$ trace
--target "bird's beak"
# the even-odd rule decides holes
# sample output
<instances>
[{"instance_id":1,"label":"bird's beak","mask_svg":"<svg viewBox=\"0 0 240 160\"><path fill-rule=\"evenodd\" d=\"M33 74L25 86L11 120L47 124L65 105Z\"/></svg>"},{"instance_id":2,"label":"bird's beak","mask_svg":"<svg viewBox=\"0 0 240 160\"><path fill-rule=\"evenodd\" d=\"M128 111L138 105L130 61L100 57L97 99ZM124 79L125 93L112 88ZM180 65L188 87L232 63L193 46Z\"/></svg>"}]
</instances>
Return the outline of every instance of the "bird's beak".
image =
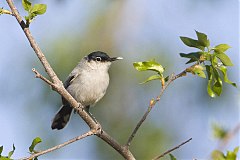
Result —
<instances>
[{"instance_id":1,"label":"bird's beak","mask_svg":"<svg viewBox=\"0 0 240 160\"><path fill-rule=\"evenodd\" d=\"M120 57L115 57L111 58L111 61L122 60L124 58Z\"/></svg>"}]
</instances>

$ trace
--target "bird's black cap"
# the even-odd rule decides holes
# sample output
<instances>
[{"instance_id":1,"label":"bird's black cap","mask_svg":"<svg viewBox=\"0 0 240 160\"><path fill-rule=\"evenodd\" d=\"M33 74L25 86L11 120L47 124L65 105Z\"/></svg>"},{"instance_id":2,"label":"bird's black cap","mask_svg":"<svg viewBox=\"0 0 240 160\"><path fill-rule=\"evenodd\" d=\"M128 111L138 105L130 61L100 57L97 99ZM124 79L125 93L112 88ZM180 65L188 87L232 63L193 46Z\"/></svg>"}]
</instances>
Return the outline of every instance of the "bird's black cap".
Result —
<instances>
[{"instance_id":1,"label":"bird's black cap","mask_svg":"<svg viewBox=\"0 0 240 160\"><path fill-rule=\"evenodd\" d=\"M111 58L105 53L101 51L97 51L90 53L87 57L88 61L94 60L94 61L109 62L117 60L122 59L121 57L115 57Z\"/></svg>"}]
</instances>

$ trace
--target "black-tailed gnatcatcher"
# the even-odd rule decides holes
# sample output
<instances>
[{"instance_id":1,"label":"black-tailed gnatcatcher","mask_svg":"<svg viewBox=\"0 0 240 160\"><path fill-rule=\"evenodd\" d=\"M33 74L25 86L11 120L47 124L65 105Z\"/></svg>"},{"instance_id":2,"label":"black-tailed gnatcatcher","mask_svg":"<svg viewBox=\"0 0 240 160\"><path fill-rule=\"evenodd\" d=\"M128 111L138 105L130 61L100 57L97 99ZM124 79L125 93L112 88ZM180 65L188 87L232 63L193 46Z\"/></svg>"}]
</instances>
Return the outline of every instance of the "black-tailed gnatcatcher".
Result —
<instances>
[{"instance_id":1,"label":"black-tailed gnatcatcher","mask_svg":"<svg viewBox=\"0 0 240 160\"><path fill-rule=\"evenodd\" d=\"M109 84L109 77L108 70L110 66L113 61L122 59L122 57L115 57L111 58L105 53L100 51L96 51L91 53L83 58L73 70L67 78L64 84L64 86L69 93L79 102L84 106L88 112L90 106L92 106L98 102L105 94ZM60 130L65 127L69 120L73 109L67 101L62 97L62 105L60 109L55 116L52 123L51 128Z\"/></svg>"}]
</instances>

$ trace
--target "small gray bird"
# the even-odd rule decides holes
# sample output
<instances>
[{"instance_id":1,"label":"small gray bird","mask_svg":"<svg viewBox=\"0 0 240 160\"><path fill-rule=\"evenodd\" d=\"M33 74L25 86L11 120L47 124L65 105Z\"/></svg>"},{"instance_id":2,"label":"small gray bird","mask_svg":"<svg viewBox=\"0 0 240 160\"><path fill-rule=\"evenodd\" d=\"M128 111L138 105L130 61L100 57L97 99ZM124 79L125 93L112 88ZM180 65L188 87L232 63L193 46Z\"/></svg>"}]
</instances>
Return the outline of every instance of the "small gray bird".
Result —
<instances>
[{"instance_id":1,"label":"small gray bird","mask_svg":"<svg viewBox=\"0 0 240 160\"><path fill-rule=\"evenodd\" d=\"M122 57L115 57L111 58L105 53L100 51L96 51L91 53L83 58L73 70L68 77L64 84L64 86L69 93L79 102L84 106L87 112L89 112L89 107L95 105L105 94L109 84L109 77L108 70L110 66L112 61L123 59ZM60 109L55 116L52 123L51 128L60 130L65 127L69 120L73 109L67 101L62 97L62 105Z\"/></svg>"}]
</instances>

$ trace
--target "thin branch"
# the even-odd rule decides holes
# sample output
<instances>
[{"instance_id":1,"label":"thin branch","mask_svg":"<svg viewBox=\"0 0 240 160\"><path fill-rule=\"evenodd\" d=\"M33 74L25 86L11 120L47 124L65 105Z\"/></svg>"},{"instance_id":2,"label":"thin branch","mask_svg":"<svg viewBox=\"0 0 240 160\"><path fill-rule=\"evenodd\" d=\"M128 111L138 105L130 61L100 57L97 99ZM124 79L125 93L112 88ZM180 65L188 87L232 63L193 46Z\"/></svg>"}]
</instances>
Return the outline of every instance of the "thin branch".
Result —
<instances>
[{"instance_id":1,"label":"thin branch","mask_svg":"<svg viewBox=\"0 0 240 160\"><path fill-rule=\"evenodd\" d=\"M55 85L54 84L46 78L39 73L34 67L32 70L35 74L35 77L38 78L42 79L42 80L51 86Z\"/></svg>"},{"instance_id":2,"label":"thin branch","mask_svg":"<svg viewBox=\"0 0 240 160\"><path fill-rule=\"evenodd\" d=\"M151 100L147 110L144 114L143 116L137 124L129 138L127 142L126 147L129 147L138 130L145 120L157 102L161 100L160 99L164 92L170 84L171 83L178 77L182 77L180 75L174 76L172 75L168 81L162 88L160 93L155 100L153 99ZM182 72L181 73L182 75Z\"/></svg>"},{"instance_id":3,"label":"thin branch","mask_svg":"<svg viewBox=\"0 0 240 160\"><path fill-rule=\"evenodd\" d=\"M183 142L177 146L173 148L168 150L162 154L152 159L155 160L160 159L161 158L175 150L179 148L185 144L192 140L192 138L189 139Z\"/></svg>"},{"instance_id":4,"label":"thin branch","mask_svg":"<svg viewBox=\"0 0 240 160\"><path fill-rule=\"evenodd\" d=\"M161 98L164 92L171 83L175 80L181 77L186 76L188 70L194 66L197 64L195 64L187 68L178 74L176 75L172 74L170 78L164 86L163 85L160 93L159 96L158 95L156 99L153 99L151 100L147 110L144 114L143 116L137 124L133 131L129 137L127 142L125 146L126 146L128 149L130 145L138 130L146 119L149 114L150 113L152 109L158 101L160 101Z\"/></svg>"},{"instance_id":5,"label":"thin branch","mask_svg":"<svg viewBox=\"0 0 240 160\"><path fill-rule=\"evenodd\" d=\"M106 142L110 145L116 150L120 153L124 153L122 154L125 159L130 160L135 160L134 156L132 154L129 149L129 148L126 147L122 145L119 145L119 143L109 135L103 130L102 130L101 134L96 134L97 136Z\"/></svg>"},{"instance_id":6,"label":"thin branch","mask_svg":"<svg viewBox=\"0 0 240 160\"><path fill-rule=\"evenodd\" d=\"M22 160L29 160L34 159L34 158L39 156L53 151L61 148L67 145L82 139L92 135L95 133L91 131L91 130L87 132L86 133L76 137L72 139L70 139L70 140L58 145L43 151L41 151L35 154L32 154L31 156L21 159Z\"/></svg>"},{"instance_id":7,"label":"thin branch","mask_svg":"<svg viewBox=\"0 0 240 160\"><path fill-rule=\"evenodd\" d=\"M94 120L92 118L86 111L82 109L83 105L79 103L67 92L62 83L57 76L51 67L46 58L42 52L40 48L34 39L28 27L22 19L19 13L12 0L6 0L14 16L15 17L22 28L31 46L35 52L37 56L41 62L47 73L52 81L51 84L47 79L43 78L40 79L44 80L47 83L51 85L54 89L57 92L66 99L73 108L74 108L84 121L85 121L92 131L94 130L94 134L96 135L106 142L122 155L125 159L130 160L136 160L130 151L130 150L121 145L104 131L102 129L100 124L96 124Z\"/></svg>"},{"instance_id":8,"label":"thin branch","mask_svg":"<svg viewBox=\"0 0 240 160\"><path fill-rule=\"evenodd\" d=\"M28 27L24 21L22 19L19 13L12 0L6 0L8 4L11 9L12 13L22 28L25 34L29 41L31 46L34 50L40 61L44 67L47 73L50 77L53 82L57 84L61 84L61 82L51 67L46 58L41 50L39 46L33 37Z\"/></svg>"},{"instance_id":9,"label":"thin branch","mask_svg":"<svg viewBox=\"0 0 240 160\"><path fill-rule=\"evenodd\" d=\"M18 22L21 26L31 46L35 52L50 78L51 78L52 82L55 85L51 85L53 89L66 99L71 105L74 109L78 110L78 113L82 118L89 126L92 130L93 128L97 129L97 127L98 127L93 119L88 114L85 110L79 109L79 105L81 109L82 107L83 109L83 105L79 103L67 92L62 83L59 79L50 65L47 60L40 48L33 37L29 29L24 22L19 14L17 9L14 4L12 0L6 0L14 15Z\"/></svg>"},{"instance_id":10,"label":"thin branch","mask_svg":"<svg viewBox=\"0 0 240 160\"><path fill-rule=\"evenodd\" d=\"M143 116L134 129L132 133L128 139L126 146L127 147L129 148L130 145L138 130L147 117L150 112L152 108L152 106L149 106L147 110L144 114Z\"/></svg>"}]
</instances>

